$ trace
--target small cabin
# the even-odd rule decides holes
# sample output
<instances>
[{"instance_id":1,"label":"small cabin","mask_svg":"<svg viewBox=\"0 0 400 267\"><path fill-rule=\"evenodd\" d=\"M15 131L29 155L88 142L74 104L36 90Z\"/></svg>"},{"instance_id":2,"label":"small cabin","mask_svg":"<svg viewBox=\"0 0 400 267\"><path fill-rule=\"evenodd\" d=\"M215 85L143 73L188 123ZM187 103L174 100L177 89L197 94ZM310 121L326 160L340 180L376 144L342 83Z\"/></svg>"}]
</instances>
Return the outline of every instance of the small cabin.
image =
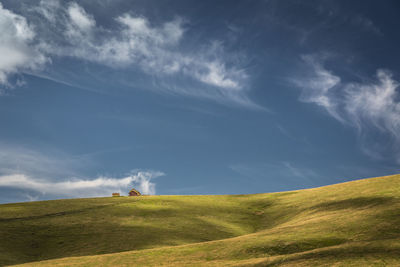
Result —
<instances>
[{"instance_id":1,"label":"small cabin","mask_svg":"<svg viewBox=\"0 0 400 267\"><path fill-rule=\"evenodd\" d=\"M129 196L140 196L141 194L139 191L133 188L133 190L132 188L129 192Z\"/></svg>"},{"instance_id":2,"label":"small cabin","mask_svg":"<svg viewBox=\"0 0 400 267\"><path fill-rule=\"evenodd\" d=\"M120 195L120 193L112 193L112 197L119 197Z\"/></svg>"}]
</instances>

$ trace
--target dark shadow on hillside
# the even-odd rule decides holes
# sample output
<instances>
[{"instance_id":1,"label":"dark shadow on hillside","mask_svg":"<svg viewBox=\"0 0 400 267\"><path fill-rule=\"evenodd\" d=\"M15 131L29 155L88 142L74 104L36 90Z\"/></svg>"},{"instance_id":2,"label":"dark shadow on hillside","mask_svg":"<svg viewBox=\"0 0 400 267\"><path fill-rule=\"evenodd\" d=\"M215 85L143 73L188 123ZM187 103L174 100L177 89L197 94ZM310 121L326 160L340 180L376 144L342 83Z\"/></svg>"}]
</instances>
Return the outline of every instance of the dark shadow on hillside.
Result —
<instances>
[{"instance_id":1,"label":"dark shadow on hillside","mask_svg":"<svg viewBox=\"0 0 400 267\"><path fill-rule=\"evenodd\" d=\"M100 209L112 206L120 205L120 203L112 203L114 204L109 204L94 206L89 207L80 209L64 211L62 212L51 213L34 216L17 217L11 218L0 218L0 223L5 222L21 221L30 220L40 219L53 217L69 215L87 212L88 211L92 211L96 209Z\"/></svg>"},{"instance_id":2,"label":"dark shadow on hillside","mask_svg":"<svg viewBox=\"0 0 400 267\"><path fill-rule=\"evenodd\" d=\"M352 209L369 208L374 206L389 205L396 202L396 199L392 197L359 197L357 198L352 198L343 200L335 201L330 201L319 204L312 207L310 208L313 209L322 210L322 211L326 210L330 211L346 209Z\"/></svg>"},{"instance_id":3,"label":"dark shadow on hillside","mask_svg":"<svg viewBox=\"0 0 400 267\"><path fill-rule=\"evenodd\" d=\"M246 225L251 224L260 219L258 215L254 214L254 210L239 209L235 206L229 207L212 206L208 208L201 207L197 213L195 207L172 199L164 202L172 204L156 210L127 206L123 203L118 203L35 216L27 216L0 220L3 232L3 243L8 245L3 248L6 252L11 251L17 252L13 258L3 259L0 265L20 264L37 261L54 259L63 257L96 255L152 248L156 246L169 246L223 239L236 236L230 229L212 222L208 223L197 216L209 215L210 212L216 215L216 219L237 213L234 217L240 218L240 222L232 222ZM140 218L150 221L157 220L161 218L175 218L185 221L191 221L190 225L180 224L172 225L148 226L122 225L106 220L107 216L112 216L124 217L128 220L134 220ZM256 208L265 208L269 206L268 201L262 201Z\"/></svg>"},{"instance_id":4,"label":"dark shadow on hillside","mask_svg":"<svg viewBox=\"0 0 400 267\"><path fill-rule=\"evenodd\" d=\"M369 221L374 222L374 227L371 227L369 234L369 240L391 239L395 238L400 240L400 206L393 206L375 215L368 218Z\"/></svg>"},{"instance_id":5,"label":"dark shadow on hillside","mask_svg":"<svg viewBox=\"0 0 400 267\"><path fill-rule=\"evenodd\" d=\"M20 233L25 235L23 242L19 242L18 247L21 253L14 258L4 259L0 262L0 266L5 266L68 257L75 257L106 254L153 248L155 244L158 246L170 246L194 243L199 243L214 240L205 232L219 232L221 239L232 237L230 233L225 233L215 225L209 225L204 229L197 229L203 231L186 231L189 229L167 229L159 227L143 226L115 226L113 231L111 226L99 231L94 224L92 230L75 226L51 226L35 227L32 231L32 225L27 224L23 226L19 226L17 231L11 233L4 237L10 243L14 243L13 238L17 238ZM60 235L56 233L68 232L68 235Z\"/></svg>"}]
</instances>

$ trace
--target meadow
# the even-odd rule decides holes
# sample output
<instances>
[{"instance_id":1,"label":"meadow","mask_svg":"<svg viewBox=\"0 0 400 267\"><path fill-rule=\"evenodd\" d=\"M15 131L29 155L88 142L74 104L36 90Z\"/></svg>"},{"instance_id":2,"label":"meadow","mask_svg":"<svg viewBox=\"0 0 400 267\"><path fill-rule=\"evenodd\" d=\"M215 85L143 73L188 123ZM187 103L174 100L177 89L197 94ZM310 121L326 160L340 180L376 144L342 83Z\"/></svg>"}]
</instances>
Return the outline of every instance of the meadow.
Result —
<instances>
[{"instance_id":1,"label":"meadow","mask_svg":"<svg viewBox=\"0 0 400 267\"><path fill-rule=\"evenodd\" d=\"M54 200L0 205L0 265L43 266L400 266L400 175L394 175L360 180L317 188L286 192L245 195L163 196L118 197Z\"/></svg>"}]
</instances>

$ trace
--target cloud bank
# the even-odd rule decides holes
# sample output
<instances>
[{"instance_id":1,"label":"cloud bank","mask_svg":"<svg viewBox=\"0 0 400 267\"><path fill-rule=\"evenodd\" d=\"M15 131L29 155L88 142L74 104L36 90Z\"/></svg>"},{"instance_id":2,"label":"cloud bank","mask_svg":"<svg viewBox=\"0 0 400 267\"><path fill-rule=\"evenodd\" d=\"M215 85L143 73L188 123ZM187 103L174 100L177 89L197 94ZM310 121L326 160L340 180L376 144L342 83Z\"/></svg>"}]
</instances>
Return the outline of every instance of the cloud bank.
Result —
<instances>
[{"instance_id":1,"label":"cloud bank","mask_svg":"<svg viewBox=\"0 0 400 267\"><path fill-rule=\"evenodd\" d=\"M39 73L42 68L54 58L67 57L103 65L114 69L125 70L139 70L153 79L158 79L160 89L180 94L209 98L222 102L229 102L249 106L255 106L248 98L246 94L248 87L248 75L243 67L230 60L230 56L224 51L222 43L217 41L211 41L209 45L205 45L188 49L182 49L186 28L185 20L179 17L163 23L154 24L146 17L127 13L121 14L114 18L114 24L106 28L98 24L94 16L76 2L70 2L65 4L55 0L42 0L38 6L29 10L26 17L17 14L0 6L0 29L2 36L0 51L0 84L6 84L9 76L18 73L22 73L26 70ZM190 87L187 83L179 84L173 84L169 78L182 78L190 82ZM163 82L164 78L168 80L169 85Z\"/></svg>"},{"instance_id":2,"label":"cloud bank","mask_svg":"<svg viewBox=\"0 0 400 267\"><path fill-rule=\"evenodd\" d=\"M342 82L341 78L325 68L321 59L316 56L303 56L303 59L308 66L310 71L309 75L304 78L295 80L295 83L302 88L302 94L300 100L306 102L315 104L325 109L329 114L342 123L355 128L362 140L364 152L379 159L388 149L396 154L400 163L400 104L398 92L399 82L393 78L393 74L388 70L382 69L378 69L374 80L368 80L365 82ZM378 138L379 135L383 135L387 138Z\"/></svg>"},{"instance_id":3,"label":"cloud bank","mask_svg":"<svg viewBox=\"0 0 400 267\"><path fill-rule=\"evenodd\" d=\"M166 175L162 172L153 170L134 170L127 174L120 177L113 177L106 175L101 175L96 178L90 178L89 174L84 174L87 169L96 169L95 164L89 155L82 155L74 156L68 155L55 151L49 151L45 154L24 147L8 146L0 143L0 188L5 187L15 189L24 192L24 196L33 199L67 197L86 197L109 196L114 192L119 192L124 196L133 187L137 189L142 193L151 195L156 194L156 187L155 178Z\"/></svg>"},{"instance_id":4,"label":"cloud bank","mask_svg":"<svg viewBox=\"0 0 400 267\"><path fill-rule=\"evenodd\" d=\"M136 171L129 175L121 178L103 177L99 177L95 179L81 179L73 178L62 181L52 181L44 179L33 178L25 174L13 174L0 176L0 187L7 187L39 193L43 195L51 195L71 197L85 197L110 196L112 192L119 192L126 195L130 187L134 187L144 194L154 195L156 192L156 184L151 180L164 175L164 173L150 170L151 171Z\"/></svg>"}]
</instances>

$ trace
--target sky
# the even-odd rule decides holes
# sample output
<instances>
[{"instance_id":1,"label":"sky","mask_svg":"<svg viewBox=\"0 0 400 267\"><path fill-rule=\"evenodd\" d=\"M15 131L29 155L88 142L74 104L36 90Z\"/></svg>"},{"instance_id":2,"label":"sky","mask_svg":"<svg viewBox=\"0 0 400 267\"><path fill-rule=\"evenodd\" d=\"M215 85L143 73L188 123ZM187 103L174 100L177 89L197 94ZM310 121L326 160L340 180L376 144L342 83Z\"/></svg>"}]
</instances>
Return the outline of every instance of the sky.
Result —
<instances>
[{"instance_id":1,"label":"sky","mask_svg":"<svg viewBox=\"0 0 400 267\"><path fill-rule=\"evenodd\" d=\"M400 99L399 95L400 67L399 2L310 0L222 1L166 0L114 1L0 0L0 203L82 197L110 196L113 191L126 195L132 186L145 194L248 194L303 189L359 179L398 173L400 161Z\"/></svg>"}]
</instances>

